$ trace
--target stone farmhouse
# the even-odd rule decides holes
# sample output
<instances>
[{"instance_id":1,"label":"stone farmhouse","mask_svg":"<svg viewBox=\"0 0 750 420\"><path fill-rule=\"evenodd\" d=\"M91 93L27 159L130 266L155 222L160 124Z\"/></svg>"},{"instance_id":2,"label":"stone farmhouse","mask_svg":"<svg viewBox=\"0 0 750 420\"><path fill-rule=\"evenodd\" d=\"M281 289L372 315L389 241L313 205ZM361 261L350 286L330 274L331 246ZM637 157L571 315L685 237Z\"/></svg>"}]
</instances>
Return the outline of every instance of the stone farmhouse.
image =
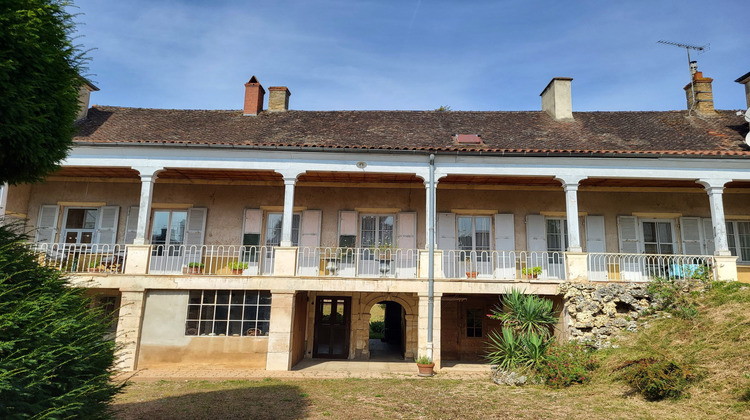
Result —
<instances>
[{"instance_id":1,"label":"stone farmhouse","mask_svg":"<svg viewBox=\"0 0 750 420\"><path fill-rule=\"evenodd\" d=\"M438 368L447 361L480 359L488 331L498 325L485 316L501 294L514 287L550 298L564 309L561 283L640 283L656 277L690 278L699 274L726 281L750 281L750 149L745 142L749 125L739 112L714 110L710 79L697 72L686 86L686 110L659 112L572 112L571 78L554 78L541 92L541 111L512 112L394 111L291 111L288 87L268 87L268 106L264 108L266 91L254 76L245 85L244 110L180 110L87 106L92 85L86 86L74 148L59 170L42 183L1 188L0 211L9 219L23 219L36 232L33 246L42 262L70 273L75 285L88 288L98 303L120 312L111 330L121 346L120 368L128 370L152 367L199 366L258 368L288 370L305 358L369 359L369 323L373 306L385 302L386 340L404 360L430 353ZM561 308L559 335L568 334L569 314ZM750 108L749 73L736 81L744 84Z\"/></svg>"}]
</instances>

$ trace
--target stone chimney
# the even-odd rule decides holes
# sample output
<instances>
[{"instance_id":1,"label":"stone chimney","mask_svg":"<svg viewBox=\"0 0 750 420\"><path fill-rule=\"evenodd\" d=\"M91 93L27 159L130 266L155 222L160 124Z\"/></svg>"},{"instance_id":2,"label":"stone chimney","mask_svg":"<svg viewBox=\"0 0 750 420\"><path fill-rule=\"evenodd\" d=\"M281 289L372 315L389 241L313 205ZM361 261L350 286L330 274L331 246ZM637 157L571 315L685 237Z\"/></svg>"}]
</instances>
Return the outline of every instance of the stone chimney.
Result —
<instances>
[{"instance_id":1,"label":"stone chimney","mask_svg":"<svg viewBox=\"0 0 750 420\"><path fill-rule=\"evenodd\" d=\"M90 93L93 91L99 91L100 89L84 78L82 78L83 82L79 90L78 97L79 107L79 111L76 120L78 121L86 118L89 106L90 100Z\"/></svg>"},{"instance_id":2,"label":"stone chimney","mask_svg":"<svg viewBox=\"0 0 750 420\"><path fill-rule=\"evenodd\" d=\"M735 82L739 83L744 85L745 90L746 102L748 108L750 108L750 71L742 76L735 80Z\"/></svg>"},{"instance_id":3,"label":"stone chimney","mask_svg":"<svg viewBox=\"0 0 750 420\"><path fill-rule=\"evenodd\" d=\"M696 62L691 62L692 83L687 84L684 88L686 93L687 105L688 110L693 110L702 115L715 115L716 113L714 108L712 88L712 78L703 77L703 73L697 70Z\"/></svg>"},{"instance_id":4,"label":"stone chimney","mask_svg":"<svg viewBox=\"0 0 750 420\"><path fill-rule=\"evenodd\" d=\"M289 98L291 94L287 87L283 86L275 86L273 87L269 87L269 101L268 110L272 112L288 111L289 107Z\"/></svg>"},{"instance_id":5,"label":"stone chimney","mask_svg":"<svg viewBox=\"0 0 750 420\"><path fill-rule=\"evenodd\" d=\"M263 104L265 92L264 88L260 84L255 76L252 76L250 80L245 85L246 88L245 93L243 116L257 116L263 109Z\"/></svg>"},{"instance_id":6,"label":"stone chimney","mask_svg":"<svg viewBox=\"0 0 750 420\"><path fill-rule=\"evenodd\" d=\"M540 95L542 103L542 110L551 116L555 121L573 121L571 91L571 84L572 78L560 77L553 78Z\"/></svg>"}]
</instances>

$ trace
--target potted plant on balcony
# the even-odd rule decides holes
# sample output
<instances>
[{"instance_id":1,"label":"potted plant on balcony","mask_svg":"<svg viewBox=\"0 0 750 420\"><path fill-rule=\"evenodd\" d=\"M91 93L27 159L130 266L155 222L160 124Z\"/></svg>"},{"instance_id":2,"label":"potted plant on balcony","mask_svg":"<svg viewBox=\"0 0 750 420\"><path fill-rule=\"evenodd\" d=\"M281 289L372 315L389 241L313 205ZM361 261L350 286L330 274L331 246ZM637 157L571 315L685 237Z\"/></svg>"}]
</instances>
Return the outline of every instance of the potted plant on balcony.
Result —
<instances>
[{"instance_id":1,"label":"potted plant on balcony","mask_svg":"<svg viewBox=\"0 0 750 420\"><path fill-rule=\"evenodd\" d=\"M542 274L542 268L539 266L533 266L535 267L527 268L523 268L522 270L522 274L528 279L534 279L538 278L538 276Z\"/></svg>"},{"instance_id":2,"label":"potted plant on balcony","mask_svg":"<svg viewBox=\"0 0 750 420\"><path fill-rule=\"evenodd\" d=\"M434 375L434 362L428 356L425 355L414 358L418 368L418 376L426 377L430 377Z\"/></svg>"},{"instance_id":3,"label":"potted plant on balcony","mask_svg":"<svg viewBox=\"0 0 750 420\"><path fill-rule=\"evenodd\" d=\"M465 258L465 269L467 278L473 279L477 278L478 272L475 268L477 267L472 264L473 262L472 257L467 255Z\"/></svg>"},{"instance_id":4,"label":"potted plant on balcony","mask_svg":"<svg viewBox=\"0 0 750 420\"><path fill-rule=\"evenodd\" d=\"M248 268L248 263L237 261L230 263L230 270L231 268L233 274L238 275L240 275L244 272L242 271Z\"/></svg>"},{"instance_id":5,"label":"potted plant on balcony","mask_svg":"<svg viewBox=\"0 0 750 420\"><path fill-rule=\"evenodd\" d=\"M103 271L107 268L103 266L99 260L91 261L88 265L88 271L91 272L99 272Z\"/></svg>"},{"instance_id":6,"label":"potted plant on balcony","mask_svg":"<svg viewBox=\"0 0 750 420\"><path fill-rule=\"evenodd\" d=\"M204 264L199 262L190 262L188 265L188 273L191 274L202 274L204 269Z\"/></svg>"}]
</instances>

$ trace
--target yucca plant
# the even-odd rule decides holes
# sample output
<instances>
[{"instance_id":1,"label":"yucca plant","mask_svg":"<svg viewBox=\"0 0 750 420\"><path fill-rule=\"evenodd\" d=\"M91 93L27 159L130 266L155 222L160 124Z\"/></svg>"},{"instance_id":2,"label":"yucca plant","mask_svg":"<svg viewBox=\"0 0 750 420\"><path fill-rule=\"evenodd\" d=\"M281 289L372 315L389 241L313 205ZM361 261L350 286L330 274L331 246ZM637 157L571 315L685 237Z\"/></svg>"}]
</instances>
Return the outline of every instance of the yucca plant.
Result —
<instances>
[{"instance_id":1,"label":"yucca plant","mask_svg":"<svg viewBox=\"0 0 750 420\"><path fill-rule=\"evenodd\" d=\"M491 310L491 318L501 320L503 325L512 328L520 335L528 334L532 332L544 337L549 337L551 328L556 322L553 305L553 301L531 294L526 294L522 291L514 288L502 297L499 305Z\"/></svg>"},{"instance_id":2,"label":"yucca plant","mask_svg":"<svg viewBox=\"0 0 750 420\"><path fill-rule=\"evenodd\" d=\"M486 357L490 364L497 365L502 369L510 369L515 368L524 363L524 358L522 344L520 339L511 328L503 327L500 334L495 329L488 334L489 340L488 346L490 350L487 354Z\"/></svg>"},{"instance_id":3,"label":"yucca plant","mask_svg":"<svg viewBox=\"0 0 750 420\"><path fill-rule=\"evenodd\" d=\"M552 340L548 337L533 332L520 336L523 364L528 367L534 369L543 361Z\"/></svg>"}]
</instances>

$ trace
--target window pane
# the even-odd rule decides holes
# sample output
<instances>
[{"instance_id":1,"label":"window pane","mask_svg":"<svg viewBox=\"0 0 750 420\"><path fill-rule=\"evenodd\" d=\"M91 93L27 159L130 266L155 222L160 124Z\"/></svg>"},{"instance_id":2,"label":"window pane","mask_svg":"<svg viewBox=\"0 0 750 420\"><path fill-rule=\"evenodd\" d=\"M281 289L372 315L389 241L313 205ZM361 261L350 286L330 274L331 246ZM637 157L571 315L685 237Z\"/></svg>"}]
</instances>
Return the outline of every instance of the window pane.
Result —
<instances>
[{"instance_id":1,"label":"window pane","mask_svg":"<svg viewBox=\"0 0 750 420\"><path fill-rule=\"evenodd\" d=\"M741 261L750 261L750 222L737 222L737 233L739 245L739 255Z\"/></svg>"},{"instance_id":2,"label":"window pane","mask_svg":"<svg viewBox=\"0 0 750 420\"><path fill-rule=\"evenodd\" d=\"M229 324L229 335L234 336L238 336L241 334L242 330L242 322L234 322L230 321Z\"/></svg>"},{"instance_id":3,"label":"window pane","mask_svg":"<svg viewBox=\"0 0 750 420\"><path fill-rule=\"evenodd\" d=\"M279 246L281 242L281 235L282 223L283 219L281 213L269 213L268 215L266 233L266 240L265 244L269 246Z\"/></svg>"},{"instance_id":4,"label":"window pane","mask_svg":"<svg viewBox=\"0 0 750 420\"><path fill-rule=\"evenodd\" d=\"M269 332L269 324L271 323L267 322L259 321L257 324L257 335L260 336L267 336Z\"/></svg>"},{"instance_id":5,"label":"window pane","mask_svg":"<svg viewBox=\"0 0 750 420\"><path fill-rule=\"evenodd\" d=\"M393 232L393 228L394 220L393 216L381 216L379 226L380 233L379 244L384 245L392 246L394 243Z\"/></svg>"},{"instance_id":6,"label":"window pane","mask_svg":"<svg viewBox=\"0 0 750 420\"><path fill-rule=\"evenodd\" d=\"M192 320L198 320L200 312L200 306L198 305L188 305L187 319Z\"/></svg>"},{"instance_id":7,"label":"window pane","mask_svg":"<svg viewBox=\"0 0 750 420\"><path fill-rule=\"evenodd\" d=\"M647 242L656 242L656 228L655 223L651 222L643 222L643 227L644 241Z\"/></svg>"},{"instance_id":8,"label":"window pane","mask_svg":"<svg viewBox=\"0 0 750 420\"><path fill-rule=\"evenodd\" d=\"M292 233L292 238L291 238L293 247L294 246L299 246L299 239L300 219L300 215L296 214L294 216L293 214Z\"/></svg>"},{"instance_id":9,"label":"window pane","mask_svg":"<svg viewBox=\"0 0 750 420\"><path fill-rule=\"evenodd\" d=\"M151 235L151 244L165 244L167 237L167 232L169 220L169 211L155 211L152 222Z\"/></svg>"},{"instance_id":10,"label":"window pane","mask_svg":"<svg viewBox=\"0 0 750 420\"><path fill-rule=\"evenodd\" d=\"M98 216L98 209L85 209L84 212L83 229L96 229L96 223Z\"/></svg>"},{"instance_id":11,"label":"window pane","mask_svg":"<svg viewBox=\"0 0 750 420\"><path fill-rule=\"evenodd\" d=\"M187 212L183 211L173 211L171 217L171 221L169 243L172 245L182 245L184 242L184 236L185 228L186 224Z\"/></svg>"},{"instance_id":12,"label":"window pane","mask_svg":"<svg viewBox=\"0 0 750 420\"><path fill-rule=\"evenodd\" d=\"M85 209L69 209L68 212L65 227L71 229L79 229L83 228L84 222L84 217Z\"/></svg>"},{"instance_id":13,"label":"window pane","mask_svg":"<svg viewBox=\"0 0 750 420\"><path fill-rule=\"evenodd\" d=\"M260 291L259 294L260 297L259 302L261 304L271 304L272 298L270 291Z\"/></svg>"},{"instance_id":14,"label":"window pane","mask_svg":"<svg viewBox=\"0 0 750 420\"><path fill-rule=\"evenodd\" d=\"M200 304L201 302L201 296L202 292L193 290L189 292L189 303L192 304Z\"/></svg>"},{"instance_id":15,"label":"window pane","mask_svg":"<svg viewBox=\"0 0 750 420\"><path fill-rule=\"evenodd\" d=\"M361 222L361 247L373 247L377 245L376 230L376 216L363 216Z\"/></svg>"},{"instance_id":16,"label":"window pane","mask_svg":"<svg viewBox=\"0 0 750 420\"><path fill-rule=\"evenodd\" d=\"M254 304L258 303L258 292L256 291L246 291L245 294L245 304Z\"/></svg>"},{"instance_id":17,"label":"window pane","mask_svg":"<svg viewBox=\"0 0 750 420\"><path fill-rule=\"evenodd\" d=\"M231 306L230 309L229 319L232 320L242 320L243 307L241 306Z\"/></svg>"},{"instance_id":18,"label":"window pane","mask_svg":"<svg viewBox=\"0 0 750 420\"><path fill-rule=\"evenodd\" d=\"M228 305L216 305L215 310L214 319L219 320L226 320L228 319L228 315L229 309Z\"/></svg>"},{"instance_id":19,"label":"window pane","mask_svg":"<svg viewBox=\"0 0 750 420\"><path fill-rule=\"evenodd\" d=\"M672 243L672 239L671 224L662 222L658 224L658 228L659 242L664 243Z\"/></svg>"},{"instance_id":20,"label":"window pane","mask_svg":"<svg viewBox=\"0 0 750 420\"><path fill-rule=\"evenodd\" d=\"M463 250L473 250L473 242L472 221L471 217L462 216L457 218L457 231L458 249Z\"/></svg>"},{"instance_id":21,"label":"window pane","mask_svg":"<svg viewBox=\"0 0 750 420\"><path fill-rule=\"evenodd\" d=\"M229 297L230 291L226 290L221 290L217 291L217 299L216 303L219 304L228 304L229 302Z\"/></svg>"}]
</instances>

